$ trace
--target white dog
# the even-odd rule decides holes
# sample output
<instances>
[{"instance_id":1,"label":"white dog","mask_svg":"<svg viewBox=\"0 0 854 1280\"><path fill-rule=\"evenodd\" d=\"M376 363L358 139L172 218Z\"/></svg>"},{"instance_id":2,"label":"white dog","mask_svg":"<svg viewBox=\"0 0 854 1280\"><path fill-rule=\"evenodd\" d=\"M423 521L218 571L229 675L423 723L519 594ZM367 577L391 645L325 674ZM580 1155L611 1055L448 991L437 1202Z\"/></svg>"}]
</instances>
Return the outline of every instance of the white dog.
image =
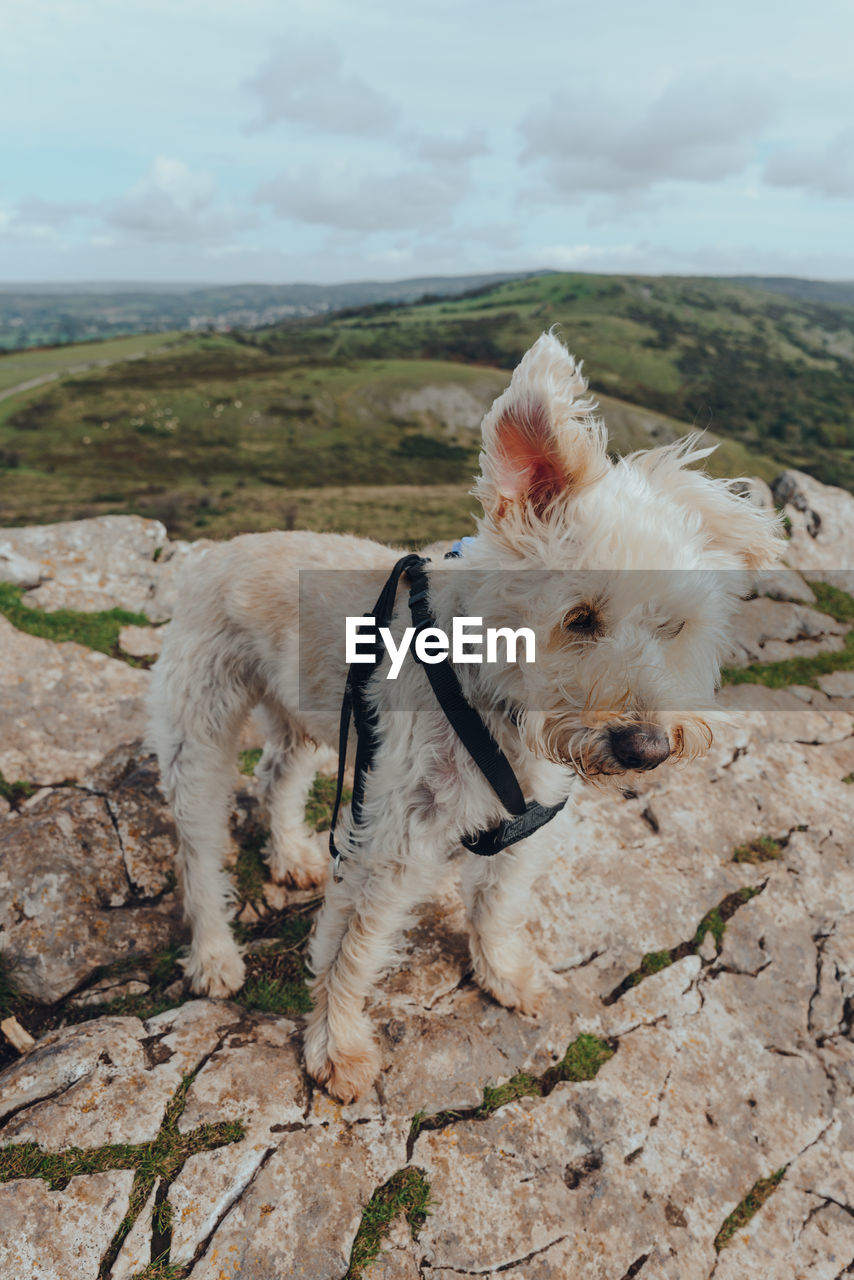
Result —
<instances>
[{"instance_id":1,"label":"white dog","mask_svg":"<svg viewBox=\"0 0 854 1280\"><path fill-rule=\"evenodd\" d=\"M707 455L689 441L611 461L579 368L554 335L540 337L484 420L480 475L474 488L484 513L463 557L429 566L429 602L436 625L450 634L454 617L477 616L499 626L528 627L536 637L536 660L458 666L462 691L508 759L526 797L551 806L566 796L573 776L605 780L703 753L711 743L712 700L729 619L745 584L745 572L772 564L781 545L776 518L688 464ZM268 799L271 875L301 886L323 882L330 856L304 825L304 805L321 746L336 745L345 676L343 617L366 614L374 600L362 569L381 582L403 552L357 538L298 532L244 536L210 551L187 578L152 683L152 736L180 836L179 863L192 942L185 969L194 991L225 997L241 987L245 968L229 926L230 881L223 870L239 728L252 707L261 706L269 739L257 771ZM311 946L314 1006L305 1037L306 1068L338 1099L351 1100L368 1088L380 1065L363 1002L394 955L395 942L413 907L428 896L465 834L489 830L508 814L448 721L419 663L408 657L396 681L387 680L388 661L372 674L367 691L378 732L378 747L367 779L360 824L346 812L335 840L346 851L341 882L330 883ZM475 978L500 1002L528 1013L537 1009L547 978L525 931L531 885L542 869L544 841L535 834L491 858L464 853L462 876ZM337 569L333 588L299 595L299 570ZM403 591L390 629L399 637L409 620Z\"/></svg>"}]
</instances>

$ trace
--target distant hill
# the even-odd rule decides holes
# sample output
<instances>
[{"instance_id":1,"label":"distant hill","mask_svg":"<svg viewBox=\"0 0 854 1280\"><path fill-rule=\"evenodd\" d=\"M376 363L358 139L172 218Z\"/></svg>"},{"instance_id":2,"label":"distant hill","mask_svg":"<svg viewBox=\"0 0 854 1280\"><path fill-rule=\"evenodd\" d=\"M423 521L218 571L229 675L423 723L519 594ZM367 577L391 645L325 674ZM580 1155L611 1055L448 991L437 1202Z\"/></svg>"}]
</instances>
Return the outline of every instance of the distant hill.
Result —
<instances>
[{"instance_id":1,"label":"distant hill","mask_svg":"<svg viewBox=\"0 0 854 1280\"><path fill-rule=\"evenodd\" d=\"M792 277L758 277L747 276L729 278L729 282L736 284L743 284L806 302L827 303L836 306L854 308L854 282L819 281Z\"/></svg>"},{"instance_id":2,"label":"distant hill","mask_svg":"<svg viewBox=\"0 0 854 1280\"><path fill-rule=\"evenodd\" d=\"M121 334L185 330L228 330L236 326L249 327L387 301L412 301L425 295L446 296L517 277L521 274L494 273L485 275L423 277L388 282L372 281L327 285L299 284L273 285L251 284L229 286L151 285L137 283L48 285L0 285L0 350L92 340Z\"/></svg>"},{"instance_id":3,"label":"distant hill","mask_svg":"<svg viewBox=\"0 0 854 1280\"><path fill-rule=\"evenodd\" d=\"M361 360L382 357L459 360L511 369L538 333L554 324L583 363L594 389L713 431L785 466L799 466L824 482L854 488L854 306L793 297L756 285L712 278L653 277L552 273L481 288L462 296L417 305L379 306L357 313L284 324L242 335L245 342L297 361Z\"/></svg>"}]
</instances>

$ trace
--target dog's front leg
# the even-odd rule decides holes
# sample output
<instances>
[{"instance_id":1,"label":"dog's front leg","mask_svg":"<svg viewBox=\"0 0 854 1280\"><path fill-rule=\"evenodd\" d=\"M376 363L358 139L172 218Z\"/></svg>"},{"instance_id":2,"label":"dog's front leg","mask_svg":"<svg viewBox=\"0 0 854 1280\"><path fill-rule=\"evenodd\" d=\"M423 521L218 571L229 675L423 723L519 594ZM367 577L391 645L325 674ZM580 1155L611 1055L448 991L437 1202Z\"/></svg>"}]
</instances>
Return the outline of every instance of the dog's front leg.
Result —
<instances>
[{"instance_id":1,"label":"dog's front leg","mask_svg":"<svg viewBox=\"0 0 854 1280\"><path fill-rule=\"evenodd\" d=\"M315 1006L308 1020L305 1041L305 1060L308 1073L343 1103L356 1099L370 1086L379 1071L379 1057L368 1019L363 1010L364 1001L384 969L394 957L396 941L414 907L427 896L437 880L442 859L439 850L406 841L406 851L394 859L374 857L362 864L358 855L344 863L344 882L330 884L311 945L310 961L316 975L311 986Z\"/></svg>"},{"instance_id":2,"label":"dog's front leg","mask_svg":"<svg viewBox=\"0 0 854 1280\"><path fill-rule=\"evenodd\" d=\"M525 927L528 918L533 882L542 871L551 853L548 837L538 833L492 857L467 856L462 873L462 886L470 927L470 950L475 976L480 986L504 1005L531 1014L538 1012L549 986L549 972L534 950L531 936Z\"/></svg>"}]
</instances>

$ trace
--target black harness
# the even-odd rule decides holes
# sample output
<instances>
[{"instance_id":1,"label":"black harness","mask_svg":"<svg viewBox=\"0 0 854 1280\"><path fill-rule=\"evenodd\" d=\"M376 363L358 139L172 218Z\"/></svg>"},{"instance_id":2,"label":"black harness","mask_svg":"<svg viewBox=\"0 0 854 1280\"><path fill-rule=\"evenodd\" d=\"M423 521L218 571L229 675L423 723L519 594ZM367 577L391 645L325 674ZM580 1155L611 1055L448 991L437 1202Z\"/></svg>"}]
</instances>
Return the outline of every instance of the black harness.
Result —
<instances>
[{"instance_id":1,"label":"black harness","mask_svg":"<svg viewBox=\"0 0 854 1280\"><path fill-rule=\"evenodd\" d=\"M502 820L495 828L462 837L463 846L477 855L491 856L535 833L564 807L566 799L552 806L526 801L515 773L476 709L464 697L458 677L447 657L438 663L422 663L435 695L451 726L511 817ZM379 628L388 627L392 619L399 580L405 574L410 581L409 606L416 633L411 651L415 661L420 662L413 644L420 632L437 624L427 602L429 586L426 568L430 561L413 553L400 559L394 567L373 610L377 637L373 663L360 663L349 666L341 709L337 787L328 843L337 874L342 856L335 843L334 835L340 809L351 718L355 724L357 737L351 819L353 829L361 824L367 775L374 761L380 737L374 711L366 705L365 693L368 680L374 674L379 657Z\"/></svg>"}]
</instances>

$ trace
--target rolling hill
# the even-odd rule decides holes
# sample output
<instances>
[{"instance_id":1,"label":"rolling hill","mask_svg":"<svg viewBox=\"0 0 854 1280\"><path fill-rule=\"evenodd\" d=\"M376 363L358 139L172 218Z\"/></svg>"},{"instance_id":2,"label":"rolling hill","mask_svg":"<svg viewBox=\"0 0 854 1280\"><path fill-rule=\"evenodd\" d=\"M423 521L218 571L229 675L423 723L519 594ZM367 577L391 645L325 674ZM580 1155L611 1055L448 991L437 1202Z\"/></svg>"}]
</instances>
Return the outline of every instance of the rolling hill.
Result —
<instances>
[{"instance_id":1,"label":"rolling hill","mask_svg":"<svg viewBox=\"0 0 854 1280\"><path fill-rule=\"evenodd\" d=\"M460 534L473 507L466 493L476 462L479 419L523 351L542 329L555 325L584 362L618 451L667 440L700 426L722 445L710 464L718 474L757 474L768 480L786 466L799 466L825 481L854 488L854 310L727 281L549 274L477 289L464 296L397 305L387 303L230 334L177 336L142 359L89 369L0 402L0 522L8 525L130 510L163 519L173 534L227 536L237 531L297 525L360 532L405 542Z\"/></svg>"}]
</instances>

